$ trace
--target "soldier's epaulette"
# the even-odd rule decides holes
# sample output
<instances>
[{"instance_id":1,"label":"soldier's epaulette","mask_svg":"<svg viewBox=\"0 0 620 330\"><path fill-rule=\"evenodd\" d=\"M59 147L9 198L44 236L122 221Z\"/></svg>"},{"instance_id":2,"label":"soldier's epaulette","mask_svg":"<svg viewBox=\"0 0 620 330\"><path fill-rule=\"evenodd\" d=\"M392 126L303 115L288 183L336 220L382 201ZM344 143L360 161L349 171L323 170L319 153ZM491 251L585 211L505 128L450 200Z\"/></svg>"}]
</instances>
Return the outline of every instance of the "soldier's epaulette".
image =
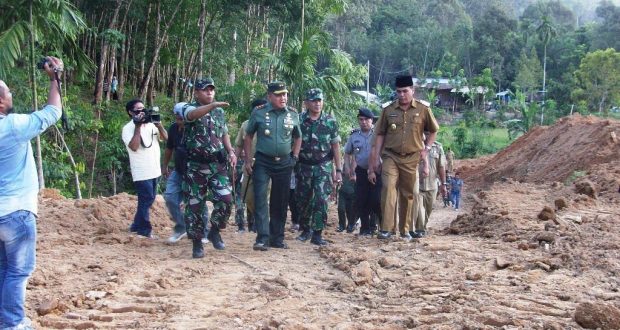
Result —
<instances>
[{"instance_id":1,"label":"soldier's epaulette","mask_svg":"<svg viewBox=\"0 0 620 330\"><path fill-rule=\"evenodd\" d=\"M266 107L267 104L265 103L266 104L262 104L255 107L254 110L258 110Z\"/></svg>"},{"instance_id":2,"label":"soldier's epaulette","mask_svg":"<svg viewBox=\"0 0 620 330\"><path fill-rule=\"evenodd\" d=\"M289 106L287 106L288 110L292 111L297 113L298 112L296 108Z\"/></svg>"},{"instance_id":3,"label":"soldier's epaulette","mask_svg":"<svg viewBox=\"0 0 620 330\"><path fill-rule=\"evenodd\" d=\"M382 109L385 109L396 105L397 107L398 103L398 99L393 100L389 105L388 105L384 108Z\"/></svg>"},{"instance_id":4,"label":"soldier's epaulette","mask_svg":"<svg viewBox=\"0 0 620 330\"><path fill-rule=\"evenodd\" d=\"M350 133L351 136L352 134L360 132L360 129L358 128L353 129Z\"/></svg>"},{"instance_id":5,"label":"soldier's epaulette","mask_svg":"<svg viewBox=\"0 0 620 330\"><path fill-rule=\"evenodd\" d=\"M420 100L416 99L417 102L427 107L430 107L430 103L428 101Z\"/></svg>"}]
</instances>

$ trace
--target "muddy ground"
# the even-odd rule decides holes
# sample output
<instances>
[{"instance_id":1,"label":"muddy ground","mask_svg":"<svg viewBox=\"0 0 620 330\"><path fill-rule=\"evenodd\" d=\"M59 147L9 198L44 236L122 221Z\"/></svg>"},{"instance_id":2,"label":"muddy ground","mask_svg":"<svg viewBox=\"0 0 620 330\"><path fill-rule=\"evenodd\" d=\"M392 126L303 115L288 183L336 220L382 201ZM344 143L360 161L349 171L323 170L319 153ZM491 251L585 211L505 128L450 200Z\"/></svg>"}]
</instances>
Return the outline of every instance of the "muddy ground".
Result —
<instances>
[{"instance_id":1,"label":"muddy ground","mask_svg":"<svg viewBox=\"0 0 620 330\"><path fill-rule=\"evenodd\" d=\"M151 215L157 240L139 238L126 232L137 203L135 196L124 194L97 199L67 200L50 189L41 193L37 268L28 285L27 311L37 328L200 329L334 329L496 329L576 329L583 328L620 329L620 192L620 146L615 135L620 133L620 122L575 116L550 127L537 128L495 156L457 162L465 178L464 201L460 212L436 203L428 237L410 242L395 239L388 242L335 231L336 215L333 204L326 236L331 245L321 248L294 240L296 234L287 230L288 250L252 251L253 233L237 233L232 225L223 232L226 250L217 251L207 244L205 259L192 260L189 239L170 246L164 242L173 229L160 196Z\"/></svg>"}]
</instances>

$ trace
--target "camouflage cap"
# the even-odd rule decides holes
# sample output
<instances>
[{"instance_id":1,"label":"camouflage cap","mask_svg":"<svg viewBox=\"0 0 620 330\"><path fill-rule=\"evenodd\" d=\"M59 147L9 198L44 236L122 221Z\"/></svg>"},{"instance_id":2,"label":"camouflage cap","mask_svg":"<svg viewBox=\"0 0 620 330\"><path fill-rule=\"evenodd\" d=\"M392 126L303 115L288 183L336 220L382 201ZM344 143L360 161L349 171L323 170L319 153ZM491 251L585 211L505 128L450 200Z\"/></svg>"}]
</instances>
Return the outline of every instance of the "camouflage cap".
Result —
<instances>
[{"instance_id":1,"label":"camouflage cap","mask_svg":"<svg viewBox=\"0 0 620 330\"><path fill-rule=\"evenodd\" d=\"M196 80L194 87L196 89L202 90L207 88L209 86L213 86L211 87L215 88L214 81L212 78L208 77L209 78L204 78Z\"/></svg>"},{"instance_id":2,"label":"camouflage cap","mask_svg":"<svg viewBox=\"0 0 620 330\"><path fill-rule=\"evenodd\" d=\"M287 87L286 86L284 82L280 81L276 81L269 83L267 87L269 93L277 94L288 93Z\"/></svg>"},{"instance_id":3,"label":"camouflage cap","mask_svg":"<svg viewBox=\"0 0 620 330\"><path fill-rule=\"evenodd\" d=\"M322 90L318 88L314 88L309 90L306 92L306 100L311 101L318 100L322 100L324 99Z\"/></svg>"}]
</instances>

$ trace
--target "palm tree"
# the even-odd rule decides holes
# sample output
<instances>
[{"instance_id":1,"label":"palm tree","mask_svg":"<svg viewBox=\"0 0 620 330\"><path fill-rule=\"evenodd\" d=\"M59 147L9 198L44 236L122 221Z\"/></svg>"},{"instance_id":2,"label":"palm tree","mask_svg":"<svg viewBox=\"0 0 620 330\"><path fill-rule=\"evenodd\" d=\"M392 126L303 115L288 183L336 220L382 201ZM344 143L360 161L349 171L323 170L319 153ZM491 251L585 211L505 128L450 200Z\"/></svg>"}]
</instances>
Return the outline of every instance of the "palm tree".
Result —
<instances>
[{"instance_id":1,"label":"palm tree","mask_svg":"<svg viewBox=\"0 0 620 330\"><path fill-rule=\"evenodd\" d=\"M75 43L78 35L87 25L73 4L67 0L14 0L0 5L0 12L4 13L0 19L0 76L7 75L10 69L14 67L16 61L22 57L22 50L24 45L29 44L29 67L33 110L38 109L35 73L35 42L51 47L70 56L78 64L82 67L89 62L88 58ZM45 187L42 164L40 136L36 137L36 156L39 185L41 189Z\"/></svg>"},{"instance_id":2,"label":"palm tree","mask_svg":"<svg viewBox=\"0 0 620 330\"><path fill-rule=\"evenodd\" d=\"M544 114L544 107L546 88L546 69L547 51L547 47L551 39L557 35L557 31L551 20L550 16L545 14L541 17L541 21L539 25L536 30L538 34L539 38L543 43L544 48L543 57L543 84L542 89L543 99L541 111L541 125L543 124Z\"/></svg>"}]
</instances>

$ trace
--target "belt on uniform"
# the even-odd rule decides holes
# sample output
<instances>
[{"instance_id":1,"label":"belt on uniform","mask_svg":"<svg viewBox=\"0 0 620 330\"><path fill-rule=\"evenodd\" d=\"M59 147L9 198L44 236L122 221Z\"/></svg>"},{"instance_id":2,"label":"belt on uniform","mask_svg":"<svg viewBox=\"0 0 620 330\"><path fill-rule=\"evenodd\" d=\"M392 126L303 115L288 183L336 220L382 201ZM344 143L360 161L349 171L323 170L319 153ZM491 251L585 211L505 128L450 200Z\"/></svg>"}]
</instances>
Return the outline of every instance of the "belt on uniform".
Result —
<instances>
[{"instance_id":1,"label":"belt on uniform","mask_svg":"<svg viewBox=\"0 0 620 330\"><path fill-rule=\"evenodd\" d=\"M317 160L313 159L308 159L300 157L299 162L300 163L306 165L319 165L324 163L333 159L333 152L331 149L328 154L327 154L323 157Z\"/></svg>"},{"instance_id":2,"label":"belt on uniform","mask_svg":"<svg viewBox=\"0 0 620 330\"><path fill-rule=\"evenodd\" d=\"M257 150L256 155L259 155L264 158L278 162L279 161L283 160L286 157L282 156L271 156L261 152L259 152Z\"/></svg>"},{"instance_id":3,"label":"belt on uniform","mask_svg":"<svg viewBox=\"0 0 620 330\"><path fill-rule=\"evenodd\" d=\"M408 153L404 153L398 152L394 150L391 148L384 148L388 151L389 151L394 154L398 155L402 157L407 157L412 155L416 153L414 152Z\"/></svg>"}]
</instances>

